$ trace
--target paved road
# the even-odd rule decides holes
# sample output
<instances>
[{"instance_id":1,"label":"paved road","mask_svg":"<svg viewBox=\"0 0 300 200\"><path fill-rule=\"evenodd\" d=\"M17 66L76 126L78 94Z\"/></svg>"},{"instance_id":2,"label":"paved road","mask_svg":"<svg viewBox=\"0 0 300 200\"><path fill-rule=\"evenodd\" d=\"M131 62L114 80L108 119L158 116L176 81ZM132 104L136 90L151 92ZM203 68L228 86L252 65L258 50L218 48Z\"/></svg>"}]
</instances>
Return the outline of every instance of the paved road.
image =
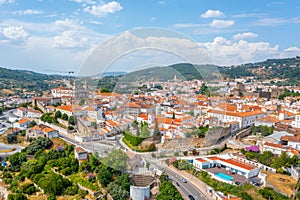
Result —
<instances>
[{"instance_id":1,"label":"paved road","mask_svg":"<svg viewBox=\"0 0 300 200\"><path fill-rule=\"evenodd\" d=\"M182 182L181 179L182 177L179 175L175 173L167 168L164 168L164 170L176 185L176 181L179 185L179 188L184 192L186 196L191 195L189 194L193 195L196 200L208 200L208 198L197 188L187 180L187 183Z\"/></svg>"}]
</instances>

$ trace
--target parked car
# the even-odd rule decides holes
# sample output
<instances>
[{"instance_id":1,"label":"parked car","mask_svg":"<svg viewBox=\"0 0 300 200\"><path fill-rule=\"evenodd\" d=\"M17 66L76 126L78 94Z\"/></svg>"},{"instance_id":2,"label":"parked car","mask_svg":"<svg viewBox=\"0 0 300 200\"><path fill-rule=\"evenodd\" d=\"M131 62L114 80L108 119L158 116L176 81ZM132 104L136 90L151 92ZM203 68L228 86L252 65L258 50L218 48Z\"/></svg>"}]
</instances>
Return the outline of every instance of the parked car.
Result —
<instances>
[{"instance_id":1,"label":"parked car","mask_svg":"<svg viewBox=\"0 0 300 200\"><path fill-rule=\"evenodd\" d=\"M188 196L190 200L194 200L196 199L192 196L194 195L190 195Z\"/></svg>"},{"instance_id":2,"label":"parked car","mask_svg":"<svg viewBox=\"0 0 300 200\"><path fill-rule=\"evenodd\" d=\"M176 182L176 185L179 187L180 186L178 182Z\"/></svg>"},{"instance_id":3,"label":"parked car","mask_svg":"<svg viewBox=\"0 0 300 200\"><path fill-rule=\"evenodd\" d=\"M235 183L236 185L240 185L241 183L237 181Z\"/></svg>"}]
</instances>

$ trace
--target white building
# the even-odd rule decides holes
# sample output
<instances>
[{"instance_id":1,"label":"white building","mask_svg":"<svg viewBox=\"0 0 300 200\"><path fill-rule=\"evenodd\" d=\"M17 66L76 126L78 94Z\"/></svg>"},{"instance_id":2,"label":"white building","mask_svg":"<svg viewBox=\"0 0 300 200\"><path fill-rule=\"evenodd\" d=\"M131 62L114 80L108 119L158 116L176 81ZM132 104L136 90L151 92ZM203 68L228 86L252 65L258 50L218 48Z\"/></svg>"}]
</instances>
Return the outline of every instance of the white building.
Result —
<instances>
[{"instance_id":1,"label":"white building","mask_svg":"<svg viewBox=\"0 0 300 200\"><path fill-rule=\"evenodd\" d=\"M208 114L210 117L217 118L220 124L223 123L225 123L237 121L239 124L240 128L246 128L254 125L256 119L258 119L264 116L265 114L264 112L260 111L241 112L226 111L218 110L210 110L209 109Z\"/></svg>"},{"instance_id":2,"label":"white building","mask_svg":"<svg viewBox=\"0 0 300 200\"><path fill-rule=\"evenodd\" d=\"M300 128L300 113L299 113L295 115L295 119L296 120L292 121L292 127L296 128Z\"/></svg>"},{"instance_id":3,"label":"white building","mask_svg":"<svg viewBox=\"0 0 300 200\"><path fill-rule=\"evenodd\" d=\"M252 165L245 164L234 159L227 157L229 158L224 158L217 156L212 156L210 157L196 158L193 160L193 164L196 168L201 169L206 169L211 168L217 166L223 167L227 170L231 172L234 172L247 178L250 178L258 175L260 171L260 168L256 166Z\"/></svg>"},{"instance_id":4,"label":"white building","mask_svg":"<svg viewBox=\"0 0 300 200\"><path fill-rule=\"evenodd\" d=\"M65 96L73 97L74 93L73 95L73 89L69 88L65 88L61 86L60 87L51 89L51 92L52 96L56 98L57 97L67 97Z\"/></svg>"}]
</instances>

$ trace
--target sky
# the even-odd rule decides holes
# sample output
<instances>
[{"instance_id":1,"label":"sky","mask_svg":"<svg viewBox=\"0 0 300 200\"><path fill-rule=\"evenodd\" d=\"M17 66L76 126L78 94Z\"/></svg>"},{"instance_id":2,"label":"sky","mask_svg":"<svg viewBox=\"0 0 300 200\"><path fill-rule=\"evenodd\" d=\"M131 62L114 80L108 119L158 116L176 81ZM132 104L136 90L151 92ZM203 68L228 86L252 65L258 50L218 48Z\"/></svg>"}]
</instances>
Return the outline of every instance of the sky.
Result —
<instances>
[{"instance_id":1,"label":"sky","mask_svg":"<svg viewBox=\"0 0 300 200\"><path fill-rule=\"evenodd\" d=\"M110 62L111 68L107 71L130 71L141 66L159 64L163 65L186 60L173 55L172 49L180 48L198 51L199 50L181 37L188 39L205 50L212 63L227 66L264 60L270 58L282 58L300 55L300 0L277 0L273 1L261 0L229 0L225 1L213 0L111 0L0 0L0 66L15 69L24 69L47 73L64 73L70 70L79 71L98 47L112 41L108 53L121 48L116 41L129 41L121 45L129 45L133 48L141 47L138 45L134 46L131 42L141 42L140 38L144 38L143 45L154 47L154 43L168 45L168 52L157 50L153 53L148 50L140 50L140 52L127 53ZM168 30L171 34L167 37L159 31L150 32L146 27L152 27L156 30ZM101 62L101 54L93 65ZM142 34L131 30L142 29ZM128 50L128 46L123 48Z\"/></svg>"}]
</instances>

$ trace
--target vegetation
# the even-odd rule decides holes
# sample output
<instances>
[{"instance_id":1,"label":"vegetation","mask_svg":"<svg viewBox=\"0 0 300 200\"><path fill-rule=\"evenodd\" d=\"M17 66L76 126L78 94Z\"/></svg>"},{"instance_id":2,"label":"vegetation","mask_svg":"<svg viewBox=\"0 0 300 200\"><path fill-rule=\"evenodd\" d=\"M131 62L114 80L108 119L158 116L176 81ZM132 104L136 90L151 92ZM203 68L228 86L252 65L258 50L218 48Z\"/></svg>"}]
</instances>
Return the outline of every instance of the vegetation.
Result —
<instances>
[{"instance_id":1,"label":"vegetation","mask_svg":"<svg viewBox=\"0 0 300 200\"><path fill-rule=\"evenodd\" d=\"M257 135L255 134L260 133L261 135L261 136L265 137L269 135L273 134L274 130L274 127L263 126L261 125L259 126L253 126L251 130L251 132L253 135Z\"/></svg>"},{"instance_id":2,"label":"vegetation","mask_svg":"<svg viewBox=\"0 0 300 200\"><path fill-rule=\"evenodd\" d=\"M262 154L260 153L253 152L249 151L245 151L243 148L242 152L246 157L247 159L256 161L268 166L275 168L279 173L283 173L283 167L290 167L296 162L297 158L298 157L294 156L290 157L287 153L283 151L279 157L275 157L275 156L272 152L268 151L263 152Z\"/></svg>"},{"instance_id":3,"label":"vegetation","mask_svg":"<svg viewBox=\"0 0 300 200\"><path fill-rule=\"evenodd\" d=\"M275 192L273 188L267 187L262 188L264 189L259 190L259 193L266 199L281 200L286 200L291 199L279 193Z\"/></svg>"},{"instance_id":4,"label":"vegetation","mask_svg":"<svg viewBox=\"0 0 300 200\"><path fill-rule=\"evenodd\" d=\"M29 71L21 70L12 70L0 67L0 78L2 83L0 86L0 94L3 89L7 89L12 90L17 94L22 95L20 96L24 95L23 92L24 88L27 91L32 92L36 92L40 93L43 91L49 90L52 88L57 87L59 86L59 82L66 78L65 76L53 75L49 75L37 73Z\"/></svg>"},{"instance_id":5,"label":"vegetation","mask_svg":"<svg viewBox=\"0 0 300 200\"><path fill-rule=\"evenodd\" d=\"M221 148L214 148L212 151L211 149L210 155L219 154L227 149L230 149L226 146L228 145L226 143L223 148L219 149Z\"/></svg>"},{"instance_id":6,"label":"vegetation","mask_svg":"<svg viewBox=\"0 0 300 200\"><path fill-rule=\"evenodd\" d=\"M300 96L300 93L292 91L289 90L285 88L284 91L284 93L280 95L279 95L278 99L280 100L284 100L285 97L296 97Z\"/></svg>"},{"instance_id":7,"label":"vegetation","mask_svg":"<svg viewBox=\"0 0 300 200\"><path fill-rule=\"evenodd\" d=\"M17 137L18 136L12 133L6 135L6 140L8 144L14 144L18 142Z\"/></svg>"},{"instance_id":8,"label":"vegetation","mask_svg":"<svg viewBox=\"0 0 300 200\"><path fill-rule=\"evenodd\" d=\"M208 126L202 127L204 126L199 126L198 129L195 125L194 127L193 125L192 130L191 132L187 132L185 135L187 136L185 137L191 137L189 136L195 135L199 137L200 138L204 138L206 133L209 129L209 127Z\"/></svg>"},{"instance_id":9,"label":"vegetation","mask_svg":"<svg viewBox=\"0 0 300 200\"><path fill-rule=\"evenodd\" d=\"M181 195L177 190L175 186L169 180L167 175L166 174L162 174L160 178L161 183L159 187L159 193L157 194L155 199L158 200L183 200L183 199Z\"/></svg>"},{"instance_id":10,"label":"vegetation","mask_svg":"<svg viewBox=\"0 0 300 200\"><path fill-rule=\"evenodd\" d=\"M124 134L126 139L129 143L135 147L142 143L142 141L146 138L139 137L131 134L125 131Z\"/></svg>"},{"instance_id":11,"label":"vegetation","mask_svg":"<svg viewBox=\"0 0 300 200\"><path fill-rule=\"evenodd\" d=\"M187 160L176 160L173 164L174 167L180 170L191 170L192 168L191 162L190 164Z\"/></svg>"}]
</instances>

